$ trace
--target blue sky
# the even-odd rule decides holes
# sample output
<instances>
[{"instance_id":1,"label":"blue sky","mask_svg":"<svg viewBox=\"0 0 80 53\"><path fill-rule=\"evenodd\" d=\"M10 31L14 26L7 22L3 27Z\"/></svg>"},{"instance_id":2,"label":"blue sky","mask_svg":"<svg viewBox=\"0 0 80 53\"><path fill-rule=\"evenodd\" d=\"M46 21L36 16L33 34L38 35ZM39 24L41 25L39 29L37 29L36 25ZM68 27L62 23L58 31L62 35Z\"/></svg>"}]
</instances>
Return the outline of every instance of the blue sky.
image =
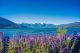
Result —
<instances>
[{"instance_id":1,"label":"blue sky","mask_svg":"<svg viewBox=\"0 0 80 53\"><path fill-rule=\"evenodd\" d=\"M58 24L63 24L75 22L79 22L80 20L80 0L0 0L0 16L10 20L17 23L23 23L21 22L32 23L43 23Z\"/></svg>"}]
</instances>

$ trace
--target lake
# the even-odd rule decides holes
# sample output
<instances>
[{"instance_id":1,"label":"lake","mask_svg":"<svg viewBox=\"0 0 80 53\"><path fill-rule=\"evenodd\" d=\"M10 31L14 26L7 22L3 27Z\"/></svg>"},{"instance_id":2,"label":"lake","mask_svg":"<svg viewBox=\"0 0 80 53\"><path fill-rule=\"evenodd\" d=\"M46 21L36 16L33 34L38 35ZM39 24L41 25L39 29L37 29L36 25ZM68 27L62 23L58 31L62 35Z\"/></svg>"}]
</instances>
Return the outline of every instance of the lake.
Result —
<instances>
[{"instance_id":1,"label":"lake","mask_svg":"<svg viewBox=\"0 0 80 53\"><path fill-rule=\"evenodd\" d=\"M53 35L57 34L56 29L57 28L50 28L38 29L34 28L36 29L0 29L0 32L3 32L5 36L10 36L11 38L14 34L14 36L22 34L23 35ZM68 35L73 35L74 33L75 30L79 35L80 33L80 28L68 28L67 36Z\"/></svg>"}]
</instances>

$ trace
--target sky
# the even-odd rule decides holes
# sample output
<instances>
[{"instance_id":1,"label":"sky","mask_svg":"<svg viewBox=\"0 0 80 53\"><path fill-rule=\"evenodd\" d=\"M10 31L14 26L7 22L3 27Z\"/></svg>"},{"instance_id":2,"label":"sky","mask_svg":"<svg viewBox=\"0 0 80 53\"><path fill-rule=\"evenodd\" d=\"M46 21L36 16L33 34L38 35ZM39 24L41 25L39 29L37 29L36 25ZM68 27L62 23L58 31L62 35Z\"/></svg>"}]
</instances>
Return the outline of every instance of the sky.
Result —
<instances>
[{"instance_id":1,"label":"sky","mask_svg":"<svg viewBox=\"0 0 80 53\"><path fill-rule=\"evenodd\" d=\"M40 23L55 24L56 25L61 24L65 24L75 22L80 22L80 0L0 0L0 17L2 17L12 21L16 23L23 23L21 22L28 23Z\"/></svg>"}]
</instances>

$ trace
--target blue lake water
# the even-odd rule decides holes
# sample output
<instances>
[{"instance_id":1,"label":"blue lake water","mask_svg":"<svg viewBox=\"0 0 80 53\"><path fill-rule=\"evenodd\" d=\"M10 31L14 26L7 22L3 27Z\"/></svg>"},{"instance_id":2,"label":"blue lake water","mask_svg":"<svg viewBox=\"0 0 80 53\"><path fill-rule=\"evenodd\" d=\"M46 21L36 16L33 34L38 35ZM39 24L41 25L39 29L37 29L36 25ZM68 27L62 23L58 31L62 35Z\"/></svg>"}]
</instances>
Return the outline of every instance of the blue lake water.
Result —
<instances>
[{"instance_id":1,"label":"blue lake water","mask_svg":"<svg viewBox=\"0 0 80 53\"><path fill-rule=\"evenodd\" d=\"M4 36L11 36L9 37L20 35L18 34L27 35L36 35L34 34L39 35L43 34L46 35L44 34L50 35L48 34L53 35L54 35L58 32L56 32L56 28L53 28L49 29L0 29L0 32L3 32L4 34ZM71 35L73 35L75 30L79 35L80 33L80 28L68 28L68 33L66 34Z\"/></svg>"}]
</instances>

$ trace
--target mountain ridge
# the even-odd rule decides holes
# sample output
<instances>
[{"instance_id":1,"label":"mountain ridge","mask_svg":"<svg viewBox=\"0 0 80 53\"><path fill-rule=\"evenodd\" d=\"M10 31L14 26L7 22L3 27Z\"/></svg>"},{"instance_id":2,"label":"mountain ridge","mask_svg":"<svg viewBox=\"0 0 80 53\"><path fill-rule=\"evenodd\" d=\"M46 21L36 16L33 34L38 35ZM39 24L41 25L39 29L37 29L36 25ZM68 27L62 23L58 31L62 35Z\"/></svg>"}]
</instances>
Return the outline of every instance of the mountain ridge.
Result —
<instances>
[{"instance_id":1,"label":"mountain ridge","mask_svg":"<svg viewBox=\"0 0 80 53\"><path fill-rule=\"evenodd\" d=\"M42 25L41 23L29 24L27 23L17 24L7 19L0 17L0 28L51 28L64 27L68 27L66 28L72 27L70 28L75 27L80 27L80 22L76 22L67 24L59 24L61 25L48 24L43 23Z\"/></svg>"},{"instance_id":2,"label":"mountain ridge","mask_svg":"<svg viewBox=\"0 0 80 53\"><path fill-rule=\"evenodd\" d=\"M20 26L15 23L7 19L0 17L0 28L20 28L18 27Z\"/></svg>"}]
</instances>

